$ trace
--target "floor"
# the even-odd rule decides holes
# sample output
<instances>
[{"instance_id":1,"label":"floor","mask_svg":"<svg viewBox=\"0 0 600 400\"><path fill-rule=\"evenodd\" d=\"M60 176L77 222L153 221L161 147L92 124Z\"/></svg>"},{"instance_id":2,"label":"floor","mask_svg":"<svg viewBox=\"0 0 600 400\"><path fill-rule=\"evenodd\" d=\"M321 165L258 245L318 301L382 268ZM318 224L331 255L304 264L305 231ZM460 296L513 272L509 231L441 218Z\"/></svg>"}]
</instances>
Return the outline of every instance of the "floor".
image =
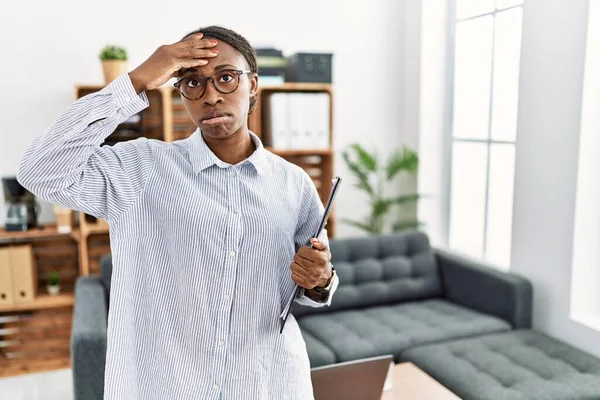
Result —
<instances>
[{"instance_id":1,"label":"floor","mask_svg":"<svg viewBox=\"0 0 600 400\"><path fill-rule=\"evenodd\" d=\"M0 378L0 399L13 400L73 400L71 369L63 369L47 372L21 375L13 377L4 378Z\"/></svg>"}]
</instances>

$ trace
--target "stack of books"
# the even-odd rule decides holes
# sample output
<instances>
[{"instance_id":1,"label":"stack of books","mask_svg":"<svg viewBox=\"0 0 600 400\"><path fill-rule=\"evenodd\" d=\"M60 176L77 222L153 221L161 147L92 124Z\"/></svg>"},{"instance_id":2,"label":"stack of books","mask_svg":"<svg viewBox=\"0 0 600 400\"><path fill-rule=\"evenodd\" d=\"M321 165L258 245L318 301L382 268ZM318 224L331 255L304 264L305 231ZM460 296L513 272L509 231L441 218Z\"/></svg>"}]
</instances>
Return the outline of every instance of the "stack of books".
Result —
<instances>
[{"instance_id":1,"label":"stack of books","mask_svg":"<svg viewBox=\"0 0 600 400\"><path fill-rule=\"evenodd\" d=\"M287 60L283 55L282 51L272 48L255 48L257 58L259 81L260 85L274 85L283 84L285 81L285 73L287 65Z\"/></svg>"}]
</instances>

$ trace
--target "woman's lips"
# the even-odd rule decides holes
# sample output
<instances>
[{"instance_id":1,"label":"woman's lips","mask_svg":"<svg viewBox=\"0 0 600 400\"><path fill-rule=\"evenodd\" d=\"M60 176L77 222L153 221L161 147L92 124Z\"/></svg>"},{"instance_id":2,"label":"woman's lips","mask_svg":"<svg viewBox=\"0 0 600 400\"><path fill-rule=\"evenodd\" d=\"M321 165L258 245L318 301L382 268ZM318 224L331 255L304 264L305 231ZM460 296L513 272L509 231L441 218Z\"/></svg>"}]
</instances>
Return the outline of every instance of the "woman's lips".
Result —
<instances>
[{"instance_id":1,"label":"woman's lips","mask_svg":"<svg viewBox=\"0 0 600 400\"><path fill-rule=\"evenodd\" d=\"M201 124L208 126L215 126L222 125L228 123L232 121L232 117L228 115L224 115L226 116L222 116L211 118L201 120Z\"/></svg>"}]
</instances>

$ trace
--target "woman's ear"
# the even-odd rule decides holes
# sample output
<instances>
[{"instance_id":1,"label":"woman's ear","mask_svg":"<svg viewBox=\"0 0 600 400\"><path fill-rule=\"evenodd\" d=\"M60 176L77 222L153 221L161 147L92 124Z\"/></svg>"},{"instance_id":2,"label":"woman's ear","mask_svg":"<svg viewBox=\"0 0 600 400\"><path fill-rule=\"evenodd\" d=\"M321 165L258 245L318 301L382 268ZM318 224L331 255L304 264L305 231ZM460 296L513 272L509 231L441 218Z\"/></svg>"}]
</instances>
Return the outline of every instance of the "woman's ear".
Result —
<instances>
[{"instance_id":1,"label":"woman's ear","mask_svg":"<svg viewBox=\"0 0 600 400\"><path fill-rule=\"evenodd\" d=\"M253 97L257 95L258 91L258 74L256 73L252 73L250 76L250 97Z\"/></svg>"}]
</instances>

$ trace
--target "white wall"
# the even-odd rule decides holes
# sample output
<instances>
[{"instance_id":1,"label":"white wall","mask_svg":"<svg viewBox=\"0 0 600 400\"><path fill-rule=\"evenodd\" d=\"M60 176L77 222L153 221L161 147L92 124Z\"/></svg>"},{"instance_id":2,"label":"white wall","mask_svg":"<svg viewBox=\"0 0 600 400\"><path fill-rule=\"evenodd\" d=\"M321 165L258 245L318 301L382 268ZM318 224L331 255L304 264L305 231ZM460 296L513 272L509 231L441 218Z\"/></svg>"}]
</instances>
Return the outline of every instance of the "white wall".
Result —
<instances>
[{"instance_id":1,"label":"white wall","mask_svg":"<svg viewBox=\"0 0 600 400\"><path fill-rule=\"evenodd\" d=\"M425 229L433 245L440 247L447 247L449 227L447 188L450 177L450 162L451 140L448 134L446 97L449 82L448 47L454 43L449 37L448 16L449 11L447 1L431 0L423 0L420 39L420 74L419 78L420 90L418 117L419 121L419 152L421 165L418 182L418 192L428 196L419 203L418 218L425 223Z\"/></svg>"},{"instance_id":2,"label":"white wall","mask_svg":"<svg viewBox=\"0 0 600 400\"><path fill-rule=\"evenodd\" d=\"M581 127L579 145L576 208L573 244L573 259L571 289L571 304L570 311L573 319L600 331L600 193L600 181L597 176L600 169L600 158L597 153L600 148L600 98L600 44L600 1L591 1L589 7L588 30L585 65Z\"/></svg>"},{"instance_id":3,"label":"white wall","mask_svg":"<svg viewBox=\"0 0 600 400\"><path fill-rule=\"evenodd\" d=\"M14 175L21 155L34 136L43 132L72 100L74 84L102 84L101 66L97 56L101 48L109 42L125 46L130 54L129 70L133 69L162 44L177 41L186 33L199 27L212 24L221 24L240 32L255 45L273 44L289 54L295 51L325 51L334 53L335 119L335 148L338 154L334 171L347 178L338 201L336 212L338 217L365 216L364 196L357 192L339 154L349 143L360 142L369 148L378 148L384 156L390 149L403 143L416 147L418 139L414 109L410 110L412 98L417 98L418 87L414 80L416 66L406 60L419 51L405 30L418 31L418 20L406 12L416 8L418 1L379 0L375 2L362 2L306 0L301 3L290 3L272 0L209 2L183 0L175 3L154 0L140 1L107 0L92 6L88 3L74 0L38 1L30 2L4 2L0 14L0 47L4 56L0 68L0 176ZM361 233L338 223L338 237ZM42 220L52 220L51 208L45 204ZM0 225L4 222L4 204L0 200ZM415 191L414 183L403 191ZM405 118L407 106L412 117Z\"/></svg>"},{"instance_id":4,"label":"white wall","mask_svg":"<svg viewBox=\"0 0 600 400\"><path fill-rule=\"evenodd\" d=\"M600 332L585 327L571 320L569 313L570 308L573 237L583 81L588 15L588 0L525 0L524 8L523 39L516 162L512 246L512 271L524 275L534 282L534 327L600 356Z\"/></svg>"}]
</instances>

